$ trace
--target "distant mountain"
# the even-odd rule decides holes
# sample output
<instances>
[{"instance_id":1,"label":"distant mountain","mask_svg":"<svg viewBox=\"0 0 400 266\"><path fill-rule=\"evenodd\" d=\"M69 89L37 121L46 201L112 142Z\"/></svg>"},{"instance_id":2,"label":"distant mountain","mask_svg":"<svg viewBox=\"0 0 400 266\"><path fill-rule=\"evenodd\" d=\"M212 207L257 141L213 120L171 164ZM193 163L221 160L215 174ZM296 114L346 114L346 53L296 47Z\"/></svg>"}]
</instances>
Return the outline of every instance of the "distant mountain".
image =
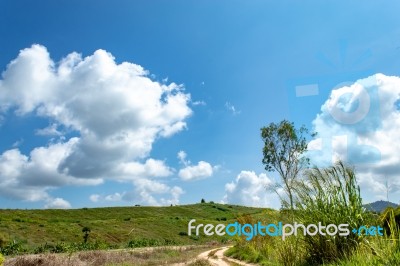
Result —
<instances>
[{"instance_id":1,"label":"distant mountain","mask_svg":"<svg viewBox=\"0 0 400 266\"><path fill-rule=\"evenodd\" d=\"M368 210L373 211L379 213L383 211L388 207L392 207L395 208L399 206L400 205L387 201L379 200L381 201L377 201L367 204L362 205Z\"/></svg>"}]
</instances>

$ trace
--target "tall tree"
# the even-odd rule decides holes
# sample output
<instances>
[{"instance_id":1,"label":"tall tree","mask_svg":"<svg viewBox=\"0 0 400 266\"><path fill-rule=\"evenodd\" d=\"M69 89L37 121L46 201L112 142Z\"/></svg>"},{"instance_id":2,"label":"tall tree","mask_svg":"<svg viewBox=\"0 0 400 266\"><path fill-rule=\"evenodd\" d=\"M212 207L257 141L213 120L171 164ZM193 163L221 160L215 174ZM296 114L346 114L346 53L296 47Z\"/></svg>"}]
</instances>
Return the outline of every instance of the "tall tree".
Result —
<instances>
[{"instance_id":1,"label":"tall tree","mask_svg":"<svg viewBox=\"0 0 400 266\"><path fill-rule=\"evenodd\" d=\"M304 126L298 129L295 128L294 124L286 120L284 120L279 123L270 123L268 126L261 128L261 135L264 142L263 155L263 159L262 161L265 166L265 169L270 172L275 171L280 175L282 181L282 185L289 199L290 207L293 211L293 189L300 170L309 164L309 159L302 154L307 151L307 142L306 137L309 133L308 129ZM311 137L315 137L315 133L311 133Z\"/></svg>"}]
</instances>

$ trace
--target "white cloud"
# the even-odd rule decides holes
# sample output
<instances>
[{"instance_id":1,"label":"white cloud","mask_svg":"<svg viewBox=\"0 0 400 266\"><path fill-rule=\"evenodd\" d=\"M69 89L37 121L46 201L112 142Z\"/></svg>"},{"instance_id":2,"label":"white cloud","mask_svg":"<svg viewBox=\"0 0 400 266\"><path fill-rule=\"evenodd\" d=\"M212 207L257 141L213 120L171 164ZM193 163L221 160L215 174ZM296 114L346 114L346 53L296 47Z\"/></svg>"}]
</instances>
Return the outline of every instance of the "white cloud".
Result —
<instances>
[{"instance_id":1,"label":"white cloud","mask_svg":"<svg viewBox=\"0 0 400 266\"><path fill-rule=\"evenodd\" d=\"M107 201L121 201L124 194L124 193L121 194L117 192L118 193L111 194L106 196L105 199Z\"/></svg>"},{"instance_id":2,"label":"white cloud","mask_svg":"<svg viewBox=\"0 0 400 266\"><path fill-rule=\"evenodd\" d=\"M46 209L67 209L71 208L71 204L67 201L61 198L57 198L53 199L49 199L47 204L45 206Z\"/></svg>"},{"instance_id":3,"label":"white cloud","mask_svg":"<svg viewBox=\"0 0 400 266\"><path fill-rule=\"evenodd\" d=\"M226 193L223 200L224 203L237 204L248 206L262 207L271 206L271 201L278 197L267 190L267 186L271 185L272 183L271 179L267 177L267 175L263 173L259 175L252 171L241 171L234 181L230 182L225 185L225 191Z\"/></svg>"},{"instance_id":4,"label":"white cloud","mask_svg":"<svg viewBox=\"0 0 400 266\"><path fill-rule=\"evenodd\" d=\"M103 196L104 195L94 194L90 195L89 197L90 201L95 202L93 203L102 202L120 202L122 201L124 196L127 193L125 192L120 193L116 192L116 193L111 194Z\"/></svg>"},{"instance_id":5,"label":"white cloud","mask_svg":"<svg viewBox=\"0 0 400 266\"><path fill-rule=\"evenodd\" d=\"M126 181L131 181L140 178L146 177L150 178L161 177L165 177L169 176L173 173L173 169L167 166L164 161L157 160L150 158L143 163L135 162L130 162L122 163L115 167L115 171L114 175L116 176L115 180Z\"/></svg>"},{"instance_id":6,"label":"white cloud","mask_svg":"<svg viewBox=\"0 0 400 266\"><path fill-rule=\"evenodd\" d=\"M12 145L13 148L16 148L22 145L24 141L25 140L21 138L20 140L14 142Z\"/></svg>"},{"instance_id":7,"label":"white cloud","mask_svg":"<svg viewBox=\"0 0 400 266\"><path fill-rule=\"evenodd\" d=\"M205 106L206 104L206 102L204 101L194 101L191 103L195 106Z\"/></svg>"},{"instance_id":8,"label":"white cloud","mask_svg":"<svg viewBox=\"0 0 400 266\"><path fill-rule=\"evenodd\" d=\"M232 104L230 102L226 102L225 104L225 108L229 111L234 115L237 115L241 113L241 111L236 109L236 107Z\"/></svg>"},{"instance_id":9,"label":"white cloud","mask_svg":"<svg viewBox=\"0 0 400 266\"><path fill-rule=\"evenodd\" d=\"M89 201L95 202L99 202L101 198L101 196L97 194L93 194L91 195L90 195L89 199L91 200Z\"/></svg>"},{"instance_id":10,"label":"white cloud","mask_svg":"<svg viewBox=\"0 0 400 266\"><path fill-rule=\"evenodd\" d=\"M60 127L76 133L77 137L66 139L62 135L59 143L51 143L45 147L38 147L32 150L28 156L17 150L4 151L0 158L0 195L35 201L45 199L49 189L66 185L93 185L101 183L105 179L127 181L136 178L151 178L171 175L172 170L161 161L149 158L152 147L157 138L169 137L186 128L185 119L191 115L190 102L190 95L185 93L183 87L174 83L167 85L150 80L148 72L138 65L126 62L117 64L111 54L103 50L96 50L93 55L83 58L79 53L71 53L59 62L54 62L45 48L39 44L22 50L16 59L11 62L3 73L0 83L0 111L5 114L7 110L13 110L17 116L33 115L48 119L51 123L49 127L37 130L36 134L59 136L65 133L58 131Z\"/></svg>"},{"instance_id":11,"label":"white cloud","mask_svg":"<svg viewBox=\"0 0 400 266\"><path fill-rule=\"evenodd\" d=\"M95 185L103 183L101 179L91 179L77 178L69 176L62 172L58 171L57 167L65 156L70 152L71 148L77 140L75 137L64 143L59 143L53 144L47 147L41 147L33 149L29 156L25 156L17 149L8 150L0 155L0 194L7 197L17 199L29 201L38 201L45 200L49 198L47 191L52 188L68 185Z\"/></svg>"},{"instance_id":12,"label":"white cloud","mask_svg":"<svg viewBox=\"0 0 400 266\"><path fill-rule=\"evenodd\" d=\"M400 184L397 176L400 171L399 157L400 143L396 141L400 133L400 114L399 110L400 94L400 77L386 76L382 74L377 74L333 90L329 98L321 107L321 111L313 121L314 130L318 133L319 139L311 141L310 146L313 150L310 154L312 161L319 165L330 165L333 160L341 158L355 165L360 185L366 201L370 201L380 198L384 195L384 179L388 178L396 189Z\"/></svg>"},{"instance_id":13,"label":"white cloud","mask_svg":"<svg viewBox=\"0 0 400 266\"><path fill-rule=\"evenodd\" d=\"M185 192L178 186L171 187L163 183L154 180L144 179L135 179L134 182L134 190L124 194L122 200L129 201L135 204L139 204L156 206L170 204L178 204L180 195ZM170 196L170 198L166 198L166 196Z\"/></svg>"},{"instance_id":14,"label":"white cloud","mask_svg":"<svg viewBox=\"0 0 400 266\"><path fill-rule=\"evenodd\" d=\"M177 157L179 159L180 163L184 165L185 166L190 165L191 163L190 161L186 160L187 156L187 153L184 151L179 151Z\"/></svg>"},{"instance_id":15,"label":"white cloud","mask_svg":"<svg viewBox=\"0 0 400 266\"><path fill-rule=\"evenodd\" d=\"M43 136L60 136L64 134L58 130L58 125L53 123L47 127L42 129L38 129L34 132L38 135Z\"/></svg>"},{"instance_id":16,"label":"white cloud","mask_svg":"<svg viewBox=\"0 0 400 266\"><path fill-rule=\"evenodd\" d=\"M192 166L188 166L184 168L179 171L179 176L181 179L186 181L191 180L201 179L209 177L213 175L213 168L210 163L203 161L199 161L197 165Z\"/></svg>"},{"instance_id":17,"label":"white cloud","mask_svg":"<svg viewBox=\"0 0 400 266\"><path fill-rule=\"evenodd\" d=\"M180 169L178 174L181 179L185 181L202 179L213 176L214 171L219 169L219 165L213 166L209 163L204 161L200 161L195 165L191 165L191 161L187 159L187 155L185 151L179 151L177 157L182 165L185 167L181 169Z\"/></svg>"}]
</instances>

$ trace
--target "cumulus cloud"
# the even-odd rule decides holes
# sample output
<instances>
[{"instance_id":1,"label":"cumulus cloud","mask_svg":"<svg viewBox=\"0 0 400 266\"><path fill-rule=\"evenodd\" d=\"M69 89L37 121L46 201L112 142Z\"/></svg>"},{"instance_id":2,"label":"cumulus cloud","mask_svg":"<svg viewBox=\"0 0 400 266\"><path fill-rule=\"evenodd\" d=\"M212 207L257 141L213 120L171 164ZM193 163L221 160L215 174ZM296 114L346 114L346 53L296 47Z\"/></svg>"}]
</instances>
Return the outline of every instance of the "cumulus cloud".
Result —
<instances>
[{"instance_id":1,"label":"cumulus cloud","mask_svg":"<svg viewBox=\"0 0 400 266\"><path fill-rule=\"evenodd\" d=\"M42 129L36 129L35 133L38 135L43 136L60 136L64 134L62 132L58 130L58 125L53 123L47 127Z\"/></svg>"},{"instance_id":2,"label":"cumulus cloud","mask_svg":"<svg viewBox=\"0 0 400 266\"><path fill-rule=\"evenodd\" d=\"M117 192L115 193L103 196L98 194L93 194L89 196L89 200L95 203L100 202L120 202L123 200L123 196L127 193L125 192L119 193Z\"/></svg>"},{"instance_id":3,"label":"cumulus cloud","mask_svg":"<svg viewBox=\"0 0 400 266\"><path fill-rule=\"evenodd\" d=\"M93 194L91 195L90 195L89 199L91 200L89 201L95 202L95 203L99 201L101 198L102 197L98 194Z\"/></svg>"},{"instance_id":4,"label":"cumulus cloud","mask_svg":"<svg viewBox=\"0 0 400 266\"><path fill-rule=\"evenodd\" d=\"M188 166L184 168L179 171L179 178L180 176L182 180L189 181L187 180L201 179L206 178L212 176L213 172L213 168L210 163L203 161L199 161L197 165L189 166Z\"/></svg>"},{"instance_id":5,"label":"cumulus cloud","mask_svg":"<svg viewBox=\"0 0 400 266\"><path fill-rule=\"evenodd\" d=\"M48 202L45 206L46 209L67 209L71 208L71 204L67 201L61 198L54 198L56 199L52 199L48 200Z\"/></svg>"},{"instance_id":6,"label":"cumulus cloud","mask_svg":"<svg viewBox=\"0 0 400 266\"><path fill-rule=\"evenodd\" d=\"M223 203L238 204L248 206L262 207L271 206L271 199L277 197L267 190L267 186L271 185L273 183L271 179L267 177L267 175L263 173L259 175L252 171L241 171L234 181L230 182L225 185L225 191L226 193L223 199Z\"/></svg>"},{"instance_id":7,"label":"cumulus cloud","mask_svg":"<svg viewBox=\"0 0 400 266\"><path fill-rule=\"evenodd\" d=\"M184 168L180 169L178 174L181 179L185 181L202 179L213 176L214 169L215 170L219 168L219 166L214 166L214 167L209 163L204 161L200 161L195 165L191 165L190 161L185 158L187 158L187 154L183 151L179 151L177 156L180 161L181 164L185 166Z\"/></svg>"},{"instance_id":8,"label":"cumulus cloud","mask_svg":"<svg viewBox=\"0 0 400 266\"><path fill-rule=\"evenodd\" d=\"M184 88L174 83L161 84L152 80L148 72L139 65L127 62L117 64L111 54L103 50L96 50L93 55L85 57L73 52L58 62L52 60L46 48L40 45L34 45L29 48L21 50L17 58L9 63L0 80L0 111L3 115L11 111L18 116L34 115L51 121L49 128L36 129L36 134L48 136L61 136L57 143L50 143L46 146L33 149L29 155L22 154L18 149L4 151L0 156L0 195L34 201L46 199L48 189L65 185L96 185L107 179L122 181L131 181L136 178L153 178L171 175L172 171L164 162L149 158L153 143L159 138L169 137L186 128L185 119L190 116L192 111L188 106L190 102L190 95L184 92ZM75 136L68 139L60 128L73 132Z\"/></svg>"},{"instance_id":9,"label":"cumulus cloud","mask_svg":"<svg viewBox=\"0 0 400 266\"><path fill-rule=\"evenodd\" d=\"M187 157L187 153L184 151L179 151L177 157L179 159L180 163L186 166L191 164L191 162L186 159Z\"/></svg>"},{"instance_id":10,"label":"cumulus cloud","mask_svg":"<svg viewBox=\"0 0 400 266\"><path fill-rule=\"evenodd\" d=\"M177 186L171 187L165 184L155 180L145 179L135 179L134 182L135 186L134 190L124 194L122 199L137 204L151 205L156 206L170 204L179 204L179 198L184 192L181 188ZM156 196L160 196L158 200Z\"/></svg>"},{"instance_id":11,"label":"cumulus cloud","mask_svg":"<svg viewBox=\"0 0 400 266\"><path fill-rule=\"evenodd\" d=\"M321 111L313 121L313 126L319 138L310 142L309 146L311 150L309 154L313 162L318 165L330 165L334 160L341 159L347 161L356 166L362 192L366 197L366 201L380 199L385 192L384 180L388 179L392 185L393 192L400 186L397 176L400 171L400 156L398 152L400 148L400 143L396 141L400 133L400 77L386 76L382 74L377 74L340 87L332 91L328 100L321 106Z\"/></svg>"},{"instance_id":12,"label":"cumulus cloud","mask_svg":"<svg viewBox=\"0 0 400 266\"><path fill-rule=\"evenodd\" d=\"M50 197L47 192L48 189L67 185L95 185L103 183L102 179L87 179L70 176L62 172L58 171L57 167L65 156L71 151L71 148L78 139L72 137L67 143L59 143L53 144L47 147L39 147L32 150L29 156L24 155L17 149L7 150L0 155L0 194L11 198L29 201L36 201L45 200Z\"/></svg>"}]
</instances>

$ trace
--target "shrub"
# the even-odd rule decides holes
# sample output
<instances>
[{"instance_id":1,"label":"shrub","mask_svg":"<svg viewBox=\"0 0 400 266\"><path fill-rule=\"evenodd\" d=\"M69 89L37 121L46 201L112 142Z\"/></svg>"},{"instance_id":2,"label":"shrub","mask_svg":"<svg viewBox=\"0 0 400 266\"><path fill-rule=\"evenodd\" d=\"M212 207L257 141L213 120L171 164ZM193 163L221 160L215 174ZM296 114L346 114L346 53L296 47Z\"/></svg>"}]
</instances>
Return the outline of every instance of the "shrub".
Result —
<instances>
[{"instance_id":1,"label":"shrub","mask_svg":"<svg viewBox=\"0 0 400 266\"><path fill-rule=\"evenodd\" d=\"M5 260L2 254L0 252L0 266L3 266L3 264Z\"/></svg>"},{"instance_id":2,"label":"shrub","mask_svg":"<svg viewBox=\"0 0 400 266\"><path fill-rule=\"evenodd\" d=\"M6 245L9 241L9 239L5 234L1 233L0 234L0 248L1 248Z\"/></svg>"},{"instance_id":3,"label":"shrub","mask_svg":"<svg viewBox=\"0 0 400 266\"><path fill-rule=\"evenodd\" d=\"M143 238L141 239L134 239L129 241L127 245L128 249L129 248L146 247L159 246L163 245L163 242L159 240L155 239L147 239Z\"/></svg>"},{"instance_id":4,"label":"shrub","mask_svg":"<svg viewBox=\"0 0 400 266\"><path fill-rule=\"evenodd\" d=\"M400 226L400 207L399 207L395 209L391 207L387 207L384 211L380 216L379 218L380 222L383 227L385 231L387 236L391 236L396 239L399 235L396 235L396 231Z\"/></svg>"},{"instance_id":5,"label":"shrub","mask_svg":"<svg viewBox=\"0 0 400 266\"><path fill-rule=\"evenodd\" d=\"M83 238L83 242L86 243L87 243L89 236L89 235L91 231L91 229L90 228L85 226L85 227L82 228L82 232L84 233Z\"/></svg>"},{"instance_id":6,"label":"shrub","mask_svg":"<svg viewBox=\"0 0 400 266\"><path fill-rule=\"evenodd\" d=\"M21 242L13 240L14 241L9 242L7 245L3 246L0 250L1 253L5 255L16 255L24 252L27 250L22 246Z\"/></svg>"},{"instance_id":7,"label":"shrub","mask_svg":"<svg viewBox=\"0 0 400 266\"><path fill-rule=\"evenodd\" d=\"M333 166L325 169L314 168L306 171L304 179L296 184L295 190L297 197L295 215L298 221L305 225L321 222L322 225L335 224L349 224L348 229L357 228L363 225L368 225L372 218L362 205L362 200L360 194L360 189L357 183L355 174L353 169L345 165L340 161ZM352 253L359 243L363 240L363 236L351 233L346 237L342 237L326 235L304 236L305 246L308 255L307 264L320 264L325 263L348 256Z\"/></svg>"}]
</instances>

